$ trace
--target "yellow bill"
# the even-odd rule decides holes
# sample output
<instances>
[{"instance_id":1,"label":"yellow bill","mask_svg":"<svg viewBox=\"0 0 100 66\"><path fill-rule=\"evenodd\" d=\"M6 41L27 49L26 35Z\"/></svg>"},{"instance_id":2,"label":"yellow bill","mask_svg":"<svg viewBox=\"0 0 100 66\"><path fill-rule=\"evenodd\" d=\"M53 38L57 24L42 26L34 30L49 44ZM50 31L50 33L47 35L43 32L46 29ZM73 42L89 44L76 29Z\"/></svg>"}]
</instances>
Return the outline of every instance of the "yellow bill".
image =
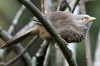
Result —
<instances>
[{"instance_id":1,"label":"yellow bill","mask_svg":"<svg viewBox=\"0 0 100 66\"><path fill-rule=\"evenodd\" d=\"M96 19L95 17L90 17L86 20L89 22L92 21Z\"/></svg>"}]
</instances>

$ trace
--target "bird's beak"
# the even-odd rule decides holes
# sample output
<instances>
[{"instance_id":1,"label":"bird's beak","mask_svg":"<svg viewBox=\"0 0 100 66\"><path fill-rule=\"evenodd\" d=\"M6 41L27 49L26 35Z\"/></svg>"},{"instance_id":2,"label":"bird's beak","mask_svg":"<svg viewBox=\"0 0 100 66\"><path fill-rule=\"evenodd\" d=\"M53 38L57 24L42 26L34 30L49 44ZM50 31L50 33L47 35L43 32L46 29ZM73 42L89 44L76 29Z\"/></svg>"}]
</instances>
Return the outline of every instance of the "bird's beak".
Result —
<instances>
[{"instance_id":1,"label":"bird's beak","mask_svg":"<svg viewBox=\"0 0 100 66\"><path fill-rule=\"evenodd\" d=\"M87 17L87 22L88 22L92 21L96 19L95 17L89 17L88 19Z\"/></svg>"}]
</instances>

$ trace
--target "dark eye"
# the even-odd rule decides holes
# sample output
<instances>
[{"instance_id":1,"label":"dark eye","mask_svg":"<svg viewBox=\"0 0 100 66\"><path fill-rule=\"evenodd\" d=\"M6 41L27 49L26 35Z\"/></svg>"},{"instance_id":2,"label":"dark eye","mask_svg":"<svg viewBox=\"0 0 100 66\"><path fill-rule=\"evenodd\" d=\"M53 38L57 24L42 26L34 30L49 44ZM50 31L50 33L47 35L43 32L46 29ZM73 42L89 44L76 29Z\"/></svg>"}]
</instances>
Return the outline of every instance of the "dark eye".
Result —
<instances>
[{"instance_id":1,"label":"dark eye","mask_svg":"<svg viewBox=\"0 0 100 66\"><path fill-rule=\"evenodd\" d=\"M88 17L84 17L83 19L82 17L82 20L86 20L87 18Z\"/></svg>"},{"instance_id":2,"label":"dark eye","mask_svg":"<svg viewBox=\"0 0 100 66\"><path fill-rule=\"evenodd\" d=\"M84 18L81 19L84 20Z\"/></svg>"}]
</instances>

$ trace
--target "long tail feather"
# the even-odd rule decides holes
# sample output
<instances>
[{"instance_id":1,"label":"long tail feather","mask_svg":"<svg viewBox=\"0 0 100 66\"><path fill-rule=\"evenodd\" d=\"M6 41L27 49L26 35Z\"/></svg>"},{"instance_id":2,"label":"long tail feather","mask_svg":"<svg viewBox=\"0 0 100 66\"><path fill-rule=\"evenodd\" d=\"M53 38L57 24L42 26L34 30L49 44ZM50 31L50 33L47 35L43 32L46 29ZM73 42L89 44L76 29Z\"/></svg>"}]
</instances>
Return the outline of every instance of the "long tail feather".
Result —
<instances>
[{"instance_id":1,"label":"long tail feather","mask_svg":"<svg viewBox=\"0 0 100 66\"><path fill-rule=\"evenodd\" d=\"M26 31L26 32L19 35L14 36L14 37L6 42L2 47L3 48L5 48L13 45L19 42L25 38L38 33L38 27L36 27L38 26L34 27Z\"/></svg>"}]
</instances>

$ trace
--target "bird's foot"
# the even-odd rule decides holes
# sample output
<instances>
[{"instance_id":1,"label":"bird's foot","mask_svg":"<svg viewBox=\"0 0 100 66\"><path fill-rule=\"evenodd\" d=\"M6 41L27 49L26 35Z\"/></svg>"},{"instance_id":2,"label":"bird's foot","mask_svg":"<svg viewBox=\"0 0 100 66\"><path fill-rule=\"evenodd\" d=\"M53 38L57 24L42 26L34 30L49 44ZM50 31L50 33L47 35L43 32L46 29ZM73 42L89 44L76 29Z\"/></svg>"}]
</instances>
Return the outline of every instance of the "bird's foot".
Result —
<instances>
[{"instance_id":1,"label":"bird's foot","mask_svg":"<svg viewBox=\"0 0 100 66\"><path fill-rule=\"evenodd\" d=\"M63 39L65 45L68 45L68 43Z\"/></svg>"},{"instance_id":2,"label":"bird's foot","mask_svg":"<svg viewBox=\"0 0 100 66\"><path fill-rule=\"evenodd\" d=\"M56 43L54 44L56 48L58 48L58 44Z\"/></svg>"},{"instance_id":3,"label":"bird's foot","mask_svg":"<svg viewBox=\"0 0 100 66\"><path fill-rule=\"evenodd\" d=\"M65 46L69 44L63 39ZM58 44L55 42L54 44L56 48L58 48Z\"/></svg>"}]
</instances>

